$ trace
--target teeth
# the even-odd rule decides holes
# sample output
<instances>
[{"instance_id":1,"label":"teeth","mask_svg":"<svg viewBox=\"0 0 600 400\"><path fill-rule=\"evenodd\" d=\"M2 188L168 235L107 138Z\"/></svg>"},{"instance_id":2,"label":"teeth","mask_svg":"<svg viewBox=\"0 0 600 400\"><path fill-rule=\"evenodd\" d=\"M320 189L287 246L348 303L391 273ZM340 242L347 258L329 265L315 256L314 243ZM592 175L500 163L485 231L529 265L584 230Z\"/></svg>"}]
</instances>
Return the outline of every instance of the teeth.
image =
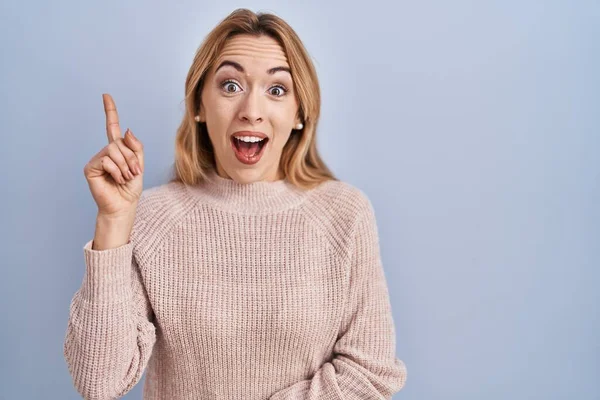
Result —
<instances>
[{"instance_id":1,"label":"teeth","mask_svg":"<svg viewBox=\"0 0 600 400\"><path fill-rule=\"evenodd\" d=\"M252 136L235 136L236 139L246 142L259 142L265 139Z\"/></svg>"}]
</instances>

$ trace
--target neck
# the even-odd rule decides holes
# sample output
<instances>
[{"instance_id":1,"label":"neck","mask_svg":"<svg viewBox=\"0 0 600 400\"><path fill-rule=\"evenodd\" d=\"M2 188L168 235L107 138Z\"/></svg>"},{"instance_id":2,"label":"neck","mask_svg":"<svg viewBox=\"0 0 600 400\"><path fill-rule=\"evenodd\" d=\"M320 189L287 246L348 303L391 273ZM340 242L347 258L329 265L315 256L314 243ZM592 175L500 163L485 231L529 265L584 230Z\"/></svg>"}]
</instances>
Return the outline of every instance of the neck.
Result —
<instances>
[{"instance_id":1,"label":"neck","mask_svg":"<svg viewBox=\"0 0 600 400\"><path fill-rule=\"evenodd\" d=\"M270 176L264 180L270 182L275 181L282 180L285 178L284 177L283 173L280 168L278 168L275 174L275 176ZM217 161L216 166L216 172L219 176L223 178L232 179L225 171L220 165Z\"/></svg>"},{"instance_id":2,"label":"neck","mask_svg":"<svg viewBox=\"0 0 600 400\"><path fill-rule=\"evenodd\" d=\"M188 186L190 193L202 199L203 203L219 209L241 214L267 214L287 209L299 205L307 193L296 187L286 179L281 179L270 181L259 181L248 183L241 183L229 178L222 177L214 170L209 170L207 174L207 179L194 186Z\"/></svg>"}]
</instances>

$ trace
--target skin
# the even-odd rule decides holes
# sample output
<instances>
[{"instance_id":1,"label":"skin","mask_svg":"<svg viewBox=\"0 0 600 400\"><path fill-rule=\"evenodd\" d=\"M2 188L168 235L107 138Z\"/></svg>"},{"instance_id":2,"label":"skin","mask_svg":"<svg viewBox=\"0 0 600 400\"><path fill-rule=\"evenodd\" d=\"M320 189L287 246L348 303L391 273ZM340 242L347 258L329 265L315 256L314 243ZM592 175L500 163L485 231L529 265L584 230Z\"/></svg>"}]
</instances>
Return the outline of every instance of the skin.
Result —
<instances>
[{"instance_id":1,"label":"skin","mask_svg":"<svg viewBox=\"0 0 600 400\"><path fill-rule=\"evenodd\" d=\"M283 148L290 136L295 125L301 122L298 118L299 105L296 99L292 77L287 71L278 71L271 75L267 72L270 68L282 66L289 68L286 56L281 46L273 39L267 36L257 37L243 34L233 37L227 42L217 60L208 72L202 92L202 99L198 113L201 122L206 122L210 140L214 148L218 174L222 177L245 183L260 181L275 181L283 178L279 165ZM267 135L269 139L259 162L253 165L242 164L236 157L230 143L231 134L239 130L260 131ZM239 63L244 69L243 73L237 70L234 66L226 65L215 71L224 59ZM234 82L223 82L230 79Z\"/></svg>"}]
</instances>

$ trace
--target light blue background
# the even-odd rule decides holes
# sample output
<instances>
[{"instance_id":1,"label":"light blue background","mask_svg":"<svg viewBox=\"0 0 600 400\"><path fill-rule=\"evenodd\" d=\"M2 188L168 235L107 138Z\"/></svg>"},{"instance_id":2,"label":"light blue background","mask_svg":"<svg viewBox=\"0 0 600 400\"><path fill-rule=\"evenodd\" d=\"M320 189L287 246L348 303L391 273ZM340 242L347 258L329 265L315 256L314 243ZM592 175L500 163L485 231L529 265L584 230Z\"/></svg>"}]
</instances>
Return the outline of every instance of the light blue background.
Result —
<instances>
[{"instance_id":1,"label":"light blue background","mask_svg":"<svg viewBox=\"0 0 600 400\"><path fill-rule=\"evenodd\" d=\"M377 2L350 5L343 1L269 2L198 1L166 2L3 1L0 9L1 77L2 278L0 282L0 399L78 399L62 355L70 299L81 283L84 270L83 245L93 237L96 209L82 170L87 161L107 143L101 93L112 93L119 110L123 130L129 126L145 144L146 164L145 188L165 182L173 159L174 137L183 112L184 79L200 41L218 22L237 7L276 12L294 27L314 59L322 86L323 103L318 142L324 158L339 177L363 189L374 203L380 232L382 257L390 291L397 330L397 355L408 365L407 385L394 399L578 399L600 399L600 290L600 5L591 1L461 1ZM125 398L141 399L142 381Z\"/></svg>"}]
</instances>

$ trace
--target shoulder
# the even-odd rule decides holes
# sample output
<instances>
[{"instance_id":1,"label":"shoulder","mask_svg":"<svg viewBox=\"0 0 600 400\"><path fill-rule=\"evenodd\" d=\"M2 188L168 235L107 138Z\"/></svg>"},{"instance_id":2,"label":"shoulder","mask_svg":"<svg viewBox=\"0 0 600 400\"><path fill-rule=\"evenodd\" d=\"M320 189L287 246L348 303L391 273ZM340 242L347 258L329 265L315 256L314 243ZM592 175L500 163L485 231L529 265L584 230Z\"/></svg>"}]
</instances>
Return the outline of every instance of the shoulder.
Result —
<instances>
[{"instance_id":1,"label":"shoulder","mask_svg":"<svg viewBox=\"0 0 600 400\"><path fill-rule=\"evenodd\" d=\"M308 200L303 205L303 210L309 220L324 233L335 247L346 247L359 221L366 218L374 218L374 210L370 199L364 190L348 182L340 180L330 180L323 183L312 192Z\"/></svg>"},{"instance_id":2,"label":"shoulder","mask_svg":"<svg viewBox=\"0 0 600 400\"><path fill-rule=\"evenodd\" d=\"M141 257L154 252L171 232L174 227L178 225L195 205L195 202L186 193L185 186L178 182L169 182L160 185L145 189L143 191L138 202L134 223L131 234L131 240L134 244L134 251Z\"/></svg>"},{"instance_id":3,"label":"shoulder","mask_svg":"<svg viewBox=\"0 0 600 400\"><path fill-rule=\"evenodd\" d=\"M138 202L137 212L141 218L153 217L157 211L168 209L177 208L185 203L186 197L183 185L177 182L169 182L160 185L144 189Z\"/></svg>"},{"instance_id":4,"label":"shoulder","mask_svg":"<svg viewBox=\"0 0 600 400\"><path fill-rule=\"evenodd\" d=\"M371 202L366 192L354 185L348 182L340 180L330 180L325 182L315 190L312 196L312 201L308 203L317 211L328 212L333 212L340 217L352 217L365 212L372 206Z\"/></svg>"}]
</instances>

